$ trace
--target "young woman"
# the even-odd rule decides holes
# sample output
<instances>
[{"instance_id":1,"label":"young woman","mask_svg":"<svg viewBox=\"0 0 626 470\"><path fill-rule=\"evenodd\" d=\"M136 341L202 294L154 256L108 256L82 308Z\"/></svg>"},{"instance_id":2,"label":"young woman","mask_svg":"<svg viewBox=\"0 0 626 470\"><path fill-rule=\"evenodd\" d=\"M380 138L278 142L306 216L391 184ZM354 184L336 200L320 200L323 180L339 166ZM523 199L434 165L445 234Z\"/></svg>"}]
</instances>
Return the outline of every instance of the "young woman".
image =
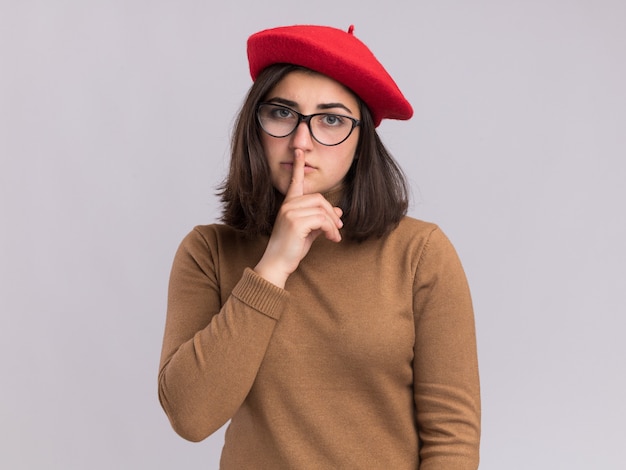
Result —
<instances>
[{"instance_id":1,"label":"young woman","mask_svg":"<svg viewBox=\"0 0 626 470\"><path fill-rule=\"evenodd\" d=\"M289 26L262 31L248 38L248 54L253 84L242 107L234 130L230 171L222 189L223 223L197 227L182 241L173 263L159 379L159 397L175 431L188 440L201 441L230 420L221 459L222 469L477 469L480 428L480 400L473 314L468 285L454 248L437 226L408 217L405 178L377 135L376 127L383 118L409 119L413 111L399 89L367 47L349 32L321 26Z\"/></svg>"}]
</instances>

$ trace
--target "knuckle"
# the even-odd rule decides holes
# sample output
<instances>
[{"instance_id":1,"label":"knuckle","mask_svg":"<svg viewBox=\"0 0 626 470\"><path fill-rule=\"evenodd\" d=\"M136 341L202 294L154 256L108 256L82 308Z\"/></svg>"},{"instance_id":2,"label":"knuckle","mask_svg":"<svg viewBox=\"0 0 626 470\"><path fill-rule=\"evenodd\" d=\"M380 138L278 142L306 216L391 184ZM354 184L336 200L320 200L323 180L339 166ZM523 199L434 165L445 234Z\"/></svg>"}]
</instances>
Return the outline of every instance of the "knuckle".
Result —
<instances>
[{"instance_id":1,"label":"knuckle","mask_svg":"<svg viewBox=\"0 0 626 470\"><path fill-rule=\"evenodd\" d=\"M327 201L322 194L318 193L315 193L314 196L317 203L321 205L325 205L327 202Z\"/></svg>"}]
</instances>

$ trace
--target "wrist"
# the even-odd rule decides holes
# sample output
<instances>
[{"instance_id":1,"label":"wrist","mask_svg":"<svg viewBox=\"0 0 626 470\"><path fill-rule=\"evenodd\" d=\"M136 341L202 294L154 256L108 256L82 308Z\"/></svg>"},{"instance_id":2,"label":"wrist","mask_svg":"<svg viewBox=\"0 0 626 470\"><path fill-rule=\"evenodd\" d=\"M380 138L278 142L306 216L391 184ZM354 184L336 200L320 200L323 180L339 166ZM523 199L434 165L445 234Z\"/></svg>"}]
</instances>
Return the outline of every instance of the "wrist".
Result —
<instances>
[{"instance_id":1,"label":"wrist","mask_svg":"<svg viewBox=\"0 0 626 470\"><path fill-rule=\"evenodd\" d=\"M254 272L269 282L275 285L280 288L284 289L287 280L289 276L289 274L265 261L263 259L253 268Z\"/></svg>"}]
</instances>

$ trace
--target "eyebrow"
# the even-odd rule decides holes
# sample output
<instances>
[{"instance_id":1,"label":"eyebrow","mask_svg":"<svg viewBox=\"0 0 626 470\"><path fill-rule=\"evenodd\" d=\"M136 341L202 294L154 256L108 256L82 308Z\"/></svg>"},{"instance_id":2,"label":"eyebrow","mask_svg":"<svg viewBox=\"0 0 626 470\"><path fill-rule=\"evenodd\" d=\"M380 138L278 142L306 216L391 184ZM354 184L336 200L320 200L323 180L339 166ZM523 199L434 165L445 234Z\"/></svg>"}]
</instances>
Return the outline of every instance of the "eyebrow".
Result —
<instances>
[{"instance_id":1,"label":"eyebrow","mask_svg":"<svg viewBox=\"0 0 626 470\"><path fill-rule=\"evenodd\" d=\"M347 106L341 103L337 102L338 103L326 103L318 104L317 107L318 110L327 110L336 108L340 108L345 110L351 114L354 114ZM293 108L299 108L298 103L293 101L278 97L270 98L269 102L280 104Z\"/></svg>"}]
</instances>

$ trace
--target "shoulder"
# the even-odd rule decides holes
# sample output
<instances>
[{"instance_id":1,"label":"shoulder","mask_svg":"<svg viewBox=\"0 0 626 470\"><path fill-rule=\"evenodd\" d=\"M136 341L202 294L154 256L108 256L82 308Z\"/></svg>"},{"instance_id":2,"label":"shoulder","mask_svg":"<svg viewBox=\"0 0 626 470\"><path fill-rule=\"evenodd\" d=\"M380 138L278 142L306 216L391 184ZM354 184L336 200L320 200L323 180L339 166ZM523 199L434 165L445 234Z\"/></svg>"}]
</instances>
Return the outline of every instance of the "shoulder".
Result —
<instances>
[{"instance_id":1,"label":"shoulder","mask_svg":"<svg viewBox=\"0 0 626 470\"><path fill-rule=\"evenodd\" d=\"M439 229L438 225L434 223L414 218L409 216L404 216L401 220L396 230L401 232L399 233L411 233L414 235L428 235L433 231Z\"/></svg>"},{"instance_id":2,"label":"shoulder","mask_svg":"<svg viewBox=\"0 0 626 470\"><path fill-rule=\"evenodd\" d=\"M190 254L192 257L204 255L213 252L218 251L222 240L232 239L236 234L235 230L225 225L219 224L211 224L209 225L197 225L181 240L178 251Z\"/></svg>"},{"instance_id":3,"label":"shoulder","mask_svg":"<svg viewBox=\"0 0 626 470\"><path fill-rule=\"evenodd\" d=\"M398 226L391 234L391 239L395 239L395 243L399 245L403 245L417 256L420 264L426 257L440 260L451 257L456 259L457 255L456 250L447 236L438 224L433 223L406 216L401 221Z\"/></svg>"},{"instance_id":4,"label":"shoulder","mask_svg":"<svg viewBox=\"0 0 626 470\"><path fill-rule=\"evenodd\" d=\"M211 243L220 239L231 238L241 235L240 232L227 225L214 223L215 224L201 225L195 226L189 233L186 238L205 240L207 243Z\"/></svg>"},{"instance_id":5,"label":"shoulder","mask_svg":"<svg viewBox=\"0 0 626 470\"><path fill-rule=\"evenodd\" d=\"M467 289L467 282L462 263L453 244L439 225L414 219L410 217L406 217L397 228L407 236L412 233L413 244L418 247L415 260L415 277L416 285L433 285L437 282L444 282L457 289Z\"/></svg>"},{"instance_id":6,"label":"shoulder","mask_svg":"<svg viewBox=\"0 0 626 470\"><path fill-rule=\"evenodd\" d=\"M267 243L267 237L249 237L242 231L223 224L211 224L207 225L197 225L185 236L180 245L179 250L189 253L194 257L198 256L225 257L228 259L239 256L245 256L256 251Z\"/></svg>"},{"instance_id":7,"label":"shoulder","mask_svg":"<svg viewBox=\"0 0 626 470\"><path fill-rule=\"evenodd\" d=\"M394 230L390 234L390 239L396 241L397 243L411 245L425 245L432 237L441 232L440 228L437 224L430 222L414 218L409 216L405 216Z\"/></svg>"},{"instance_id":8,"label":"shoulder","mask_svg":"<svg viewBox=\"0 0 626 470\"><path fill-rule=\"evenodd\" d=\"M223 231L219 224L211 224L209 225L197 225L183 238L180 244L181 248L192 250L206 248L215 244L215 241L220 238L220 235Z\"/></svg>"},{"instance_id":9,"label":"shoulder","mask_svg":"<svg viewBox=\"0 0 626 470\"><path fill-rule=\"evenodd\" d=\"M183 240L183 243L200 244L207 246L213 246L217 247L226 243L250 243L255 240L247 236L241 231L227 225L214 223L216 224L197 225L189 232Z\"/></svg>"}]
</instances>

